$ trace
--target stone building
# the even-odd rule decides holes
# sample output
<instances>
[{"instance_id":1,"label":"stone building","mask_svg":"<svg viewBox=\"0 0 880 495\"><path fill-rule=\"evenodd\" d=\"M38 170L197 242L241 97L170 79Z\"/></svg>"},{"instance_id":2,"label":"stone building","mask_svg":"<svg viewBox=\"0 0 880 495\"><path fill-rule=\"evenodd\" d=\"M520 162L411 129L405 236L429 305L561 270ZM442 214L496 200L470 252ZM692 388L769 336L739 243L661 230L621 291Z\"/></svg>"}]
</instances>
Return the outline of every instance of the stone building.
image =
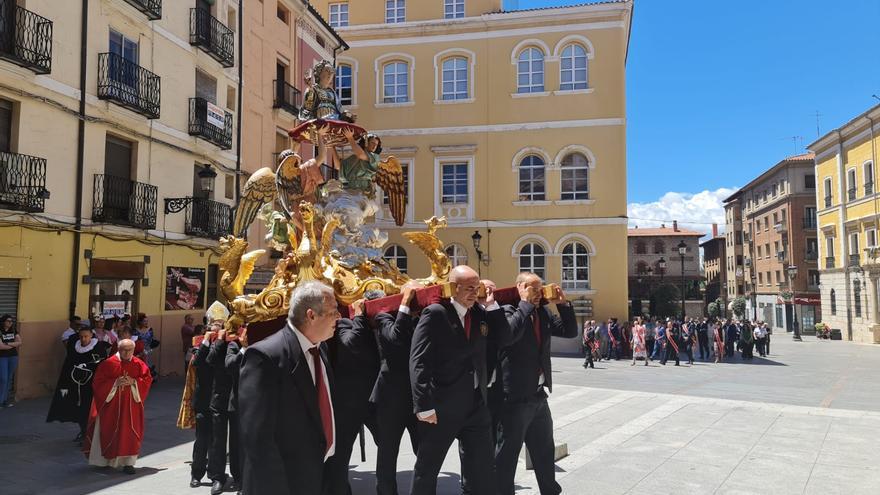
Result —
<instances>
[{"instance_id":1,"label":"stone building","mask_svg":"<svg viewBox=\"0 0 880 495\"><path fill-rule=\"evenodd\" d=\"M713 224L711 237L699 244L703 251L703 263L705 279L705 299L707 303L712 302L720 298L724 304L724 308L726 308L728 299L727 292L727 277L728 271L726 265L726 236L718 235L718 228L717 224Z\"/></svg>"}]
</instances>

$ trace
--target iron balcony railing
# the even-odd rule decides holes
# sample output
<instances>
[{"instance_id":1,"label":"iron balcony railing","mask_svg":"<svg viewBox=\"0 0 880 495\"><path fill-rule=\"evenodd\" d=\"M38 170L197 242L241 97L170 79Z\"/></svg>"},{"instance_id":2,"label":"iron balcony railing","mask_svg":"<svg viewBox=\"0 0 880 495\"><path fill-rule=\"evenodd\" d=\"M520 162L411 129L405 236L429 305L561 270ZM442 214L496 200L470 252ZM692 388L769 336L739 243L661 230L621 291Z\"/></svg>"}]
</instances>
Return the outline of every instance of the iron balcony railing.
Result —
<instances>
[{"instance_id":1,"label":"iron balcony railing","mask_svg":"<svg viewBox=\"0 0 880 495\"><path fill-rule=\"evenodd\" d=\"M162 0L125 0L135 8L147 16L148 19L153 20L161 19L162 15Z\"/></svg>"},{"instance_id":2,"label":"iron balcony railing","mask_svg":"<svg viewBox=\"0 0 880 495\"><path fill-rule=\"evenodd\" d=\"M273 108L280 108L286 110L294 115L298 115L301 102L300 98L301 94L299 90L283 80L274 80L273 85L275 89L274 94L274 99Z\"/></svg>"},{"instance_id":3,"label":"iron balcony railing","mask_svg":"<svg viewBox=\"0 0 880 495\"><path fill-rule=\"evenodd\" d=\"M826 269L831 269L835 268L835 259L832 255L832 257L826 257L825 259L825 263Z\"/></svg>"},{"instance_id":4,"label":"iron balcony railing","mask_svg":"<svg viewBox=\"0 0 880 495\"><path fill-rule=\"evenodd\" d=\"M191 45L200 47L209 55L216 60L225 68L234 66L234 32L224 25L217 19L212 16L208 10L199 8L192 8L190 19L190 41Z\"/></svg>"},{"instance_id":5,"label":"iron balcony railing","mask_svg":"<svg viewBox=\"0 0 880 495\"><path fill-rule=\"evenodd\" d=\"M864 192L865 196L873 194L873 187L874 185L872 181L871 181L864 183Z\"/></svg>"},{"instance_id":6,"label":"iron balcony railing","mask_svg":"<svg viewBox=\"0 0 880 495\"><path fill-rule=\"evenodd\" d=\"M0 207L18 211L43 212L45 207L45 201L49 195L46 189L46 159L27 155L4 152L0 152Z\"/></svg>"},{"instance_id":7,"label":"iron balcony railing","mask_svg":"<svg viewBox=\"0 0 880 495\"><path fill-rule=\"evenodd\" d=\"M832 202L832 197L830 196L825 196L824 199L824 205L826 208L831 206Z\"/></svg>"},{"instance_id":8,"label":"iron balcony railing","mask_svg":"<svg viewBox=\"0 0 880 495\"><path fill-rule=\"evenodd\" d=\"M154 229L156 225L158 188L152 185L129 180L130 179L97 173L94 177L94 189L92 217L93 221L110 223L129 226L144 229Z\"/></svg>"},{"instance_id":9,"label":"iron balcony railing","mask_svg":"<svg viewBox=\"0 0 880 495\"><path fill-rule=\"evenodd\" d=\"M53 22L17 5L15 0L0 0L0 58L7 60L15 64L29 69L38 74L47 74L51 72Z\"/></svg>"},{"instance_id":10,"label":"iron balcony railing","mask_svg":"<svg viewBox=\"0 0 880 495\"><path fill-rule=\"evenodd\" d=\"M805 254L805 261L814 261L818 260L818 252L814 251L807 251Z\"/></svg>"},{"instance_id":11,"label":"iron balcony railing","mask_svg":"<svg viewBox=\"0 0 880 495\"><path fill-rule=\"evenodd\" d=\"M216 145L223 150L229 150L232 146L232 129L233 117L231 113L220 109L202 97L190 98L189 107L189 134L200 137Z\"/></svg>"},{"instance_id":12,"label":"iron balcony railing","mask_svg":"<svg viewBox=\"0 0 880 495\"><path fill-rule=\"evenodd\" d=\"M226 204L203 198L194 198L186 207L185 234L194 236L215 239L227 235L231 233L231 208Z\"/></svg>"},{"instance_id":13,"label":"iron balcony railing","mask_svg":"<svg viewBox=\"0 0 880 495\"><path fill-rule=\"evenodd\" d=\"M816 218L812 217L804 217L803 220L803 228L806 229L816 229L817 225L817 223Z\"/></svg>"},{"instance_id":14,"label":"iron balcony railing","mask_svg":"<svg viewBox=\"0 0 880 495\"><path fill-rule=\"evenodd\" d=\"M854 267L860 266L860 255L858 254L850 254L849 257L849 266Z\"/></svg>"},{"instance_id":15,"label":"iron balcony railing","mask_svg":"<svg viewBox=\"0 0 880 495\"><path fill-rule=\"evenodd\" d=\"M147 70L115 53L99 53L98 98L109 100L151 119L160 118L160 102L161 92L159 76Z\"/></svg>"},{"instance_id":16,"label":"iron balcony railing","mask_svg":"<svg viewBox=\"0 0 880 495\"><path fill-rule=\"evenodd\" d=\"M852 187L847 190L848 201L849 200L851 201L856 199L856 193L857 191L855 187Z\"/></svg>"}]
</instances>

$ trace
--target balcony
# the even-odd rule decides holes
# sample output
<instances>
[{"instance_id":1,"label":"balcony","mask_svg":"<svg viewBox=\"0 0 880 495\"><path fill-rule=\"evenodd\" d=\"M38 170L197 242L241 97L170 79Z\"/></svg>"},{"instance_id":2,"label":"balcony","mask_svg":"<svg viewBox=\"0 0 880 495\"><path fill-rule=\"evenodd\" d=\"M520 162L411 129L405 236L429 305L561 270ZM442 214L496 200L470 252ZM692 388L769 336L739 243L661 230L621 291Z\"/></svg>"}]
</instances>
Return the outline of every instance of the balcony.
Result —
<instances>
[{"instance_id":1,"label":"balcony","mask_svg":"<svg viewBox=\"0 0 880 495\"><path fill-rule=\"evenodd\" d=\"M827 207L831 207L832 203L832 198L830 195L824 197L824 207L829 208Z\"/></svg>"},{"instance_id":2,"label":"balcony","mask_svg":"<svg viewBox=\"0 0 880 495\"><path fill-rule=\"evenodd\" d=\"M787 258L787 253L784 251L780 251L776 253L777 261L782 262L784 262Z\"/></svg>"},{"instance_id":3,"label":"balcony","mask_svg":"<svg viewBox=\"0 0 880 495\"><path fill-rule=\"evenodd\" d=\"M803 220L803 228L806 229L816 229L817 227L817 223L816 218L812 217L804 217Z\"/></svg>"},{"instance_id":4,"label":"balcony","mask_svg":"<svg viewBox=\"0 0 880 495\"><path fill-rule=\"evenodd\" d=\"M49 74L51 70L53 25L52 21L16 5L16 0L0 0L0 58L31 70L37 74Z\"/></svg>"},{"instance_id":5,"label":"balcony","mask_svg":"<svg viewBox=\"0 0 880 495\"><path fill-rule=\"evenodd\" d=\"M786 222L782 222L774 225L774 228L777 233L787 232L787 226Z\"/></svg>"},{"instance_id":6,"label":"balcony","mask_svg":"<svg viewBox=\"0 0 880 495\"><path fill-rule=\"evenodd\" d=\"M860 255L858 254L850 254L849 257L849 262L848 266L852 267L856 267L860 266Z\"/></svg>"},{"instance_id":7,"label":"balcony","mask_svg":"<svg viewBox=\"0 0 880 495\"><path fill-rule=\"evenodd\" d=\"M231 207L225 204L208 199L200 198L195 198L186 206L185 233L188 235L207 238L214 239L227 235L231 233Z\"/></svg>"},{"instance_id":8,"label":"balcony","mask_svg":"<svg viewBox=\"0 0 880 495\"><path fill-rule=\"evenodd\" d=\"M99 53L98 99L109 100L151 119L160 118L160 77L132 62L114 53Z\"/></svg>"},{"instance_id":9,"label":"balcony","mask_svg":"<svg viewBox=\"0 0 880 495\"><path fill-rule=\"evenodd\" d=\"M45 201L49 196L46 186L46 159L16 153L0 152L0 207L16 211L37 212L44 212Z\"/></svg>"},{"instance_id":10,"label":"balcony","mask_svg":"<svg viewBox=\"0 0 880 495\"><path fill-rule=\"evenodd\" d=\"M857 189L854 187L847 189L847 196L849 201L852 201L856 199L856 195Z\"/></svg>"},{"instance_id":11,"label":"balcony","mask_svg":"<svg viewBox=\"0 0 880 495\"><path fill-rule=\"evenodd\" d=\"M835 268L835 259L832 255L832 257L826 257L825 259L825 263L826 269L831 269Z\"/></svg>"},{"instance_id":12,"label":"balcony","mask_svg":"<svg viewBox=\"0 0 880 495\"><path fill-rule=\"evenodd\" d=\"M159 20L162 16L162 0L126 0L126 2L132 5L136 9L143 13L150 20Z\"/></svg>"},{"instance_id":13,"label":"balcony","mask_svg":"<svg viewBox=\"0 0 880 495\"><path fill-rule=\"evenodd\" d=\"M144 229L154 229L156 225L156 219L158 188L152 185L129 180L125 178L108 175L96 174L94 178L94 188L92 218L95 222L110 223Z\"/></svg>"},{"instance_id":14,"label":"balcony","mask_svg":"<svg viewBox=\"0 0 880 495\"><path fill-rule=\"evenodd\" d=\"M199 47L216 60L225 68L232 67L234 63L234 33L217 19L210 15L210 11L199 8L192 8L190 18L190 41L191 45Z\"/></svg>"},{"instance_id":15,"label":"balcony","mask_svg":"<svg viewBox=\"0 0 880 495\"><path fill-rule=\"evenodd\" d=\"M189 105L189 135L200 137L216 145L222 150L228 150L232 148L232 124L233 118L232 114L221 109L203 98L190 98Z\"/></svg>"},{"instance_id":16,"label":"balcony","mask_svg":"<svg viewBox=\"0 0 880 495\"><path fill-rule=\"evenodd\" d=\"M807 251L804 257L805 261L817 261L818 259L818 252L812 251Z\"/></svg>"},{"instance_id":17,"label":"balcony","mask_svg":"<svg viewBox=\"0 0 880 495\"><path fill-rule=\"evenodd\" d=\"M299 113L299 108L301 104L301 94L299 90L283 80L273 80L274 94L274 99L273 108L277 108L284 109L296 117Z\"/></svg>"},{"instance_id":18,"label":"balcony","mask_svg":"<svg viewBox=\"0 0 880 495\"><path fill-rule=\"evenodd\" d=\"M873 194L873 182L866 182L864 185L864 195L867 196Z\"/></svg>"}]
</instances>

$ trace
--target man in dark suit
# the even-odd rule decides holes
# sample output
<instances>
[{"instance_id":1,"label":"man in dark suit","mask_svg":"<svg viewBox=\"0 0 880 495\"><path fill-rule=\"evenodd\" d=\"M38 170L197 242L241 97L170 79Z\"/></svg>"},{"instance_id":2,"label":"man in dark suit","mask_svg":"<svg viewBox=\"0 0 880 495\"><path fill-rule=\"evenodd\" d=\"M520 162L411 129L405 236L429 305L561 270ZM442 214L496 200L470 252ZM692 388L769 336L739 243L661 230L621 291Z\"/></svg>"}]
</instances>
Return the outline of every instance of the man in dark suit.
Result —
<instances>
[{"instance_id":1,"label":"man in dark suit","mask_svg":"<svg viewBox=\"0 0 880 495\"><path fill-rule=\"evenodd\" d=\"M701 360L708 359L711 354L709 350L709 323L707 318L704 318L697 328L697 332L700 357Z\"/></svg>"},{"instance_id":2,"label":"man in dark suit","mask_svg":"<svg viewBox=\"0 0 880 495\"><path fill-rule=\"evenodd\" d=\"M680 366L679 353L679 347L681 332L677 322L673 323L672 321L668 322L665 334L666 338L666 349L661 359L660 364L665 366L666 362L671 358L675 358L675 366Z\"/></svg>"},{"instance_id":3,"label":"man in dark suit","mask_svg":"<svg viewBox=\"0 0 880 495\"><path fill-rule=\"evenodd\" d=\"M333 336L336 321L340 316L333 289L319 282L311 281L299 284L293 291L287 325L276 333L248 347L242 358L239 386L239 412L244 456L243 471L243 492L249 495L319 495L325 482L324 463L335 451L335 425L331 397L333 384L326 350L320 344Z\"/></svg>"},{"instance_id":4,"label":"man in dark suit","mask_svg":"<svg viewBox=\"0 0 880 495\"><path fill-rule=\"evenodd\" d=\"M240 365L244 349L247 345L246 335L240 335L237 339L231 340L227 346L227 353L225 359L225 367L231 381L231 387L228 406L229 426L229 462L233 483L228 487L228 491L236 491L240 494L242 474L241 470L240 423L238 413L238 385L240 374Z\"/></svg>"},{"instance_id":5,"label":"man in dark suit","mask_svg":"<svg viewBox=\"0 0 880 495\"><path fill-rule=\"evenodd\" d=\"M212 442L212 418L210 410L210 404L212 393L214 369L206 361L210 348L210 340L215 334L209 332L195 351L192 361L192 365L196 374L196 378L192 406L196 417L195 438L192 457L190 487L195 488L200 486L202 477L206 474L209 448ZM202 333L204 325L195 326L197 333Z\"/></svg>"},{"instance_id":6,"label":"man in dark suit","mask_svg":"<svg viewBox=\"0 0 880 495\"><path fill-rule=\"evenodd\" d=\"M500 431L495 457L499 495L513 495L515 474L518 458L524 442L531 457L541 495L558 495L562 489L555 480L553 427L551 414L547 401L547 392L552 392L551 343L552 337L575 338L578 334L578 327L573 309L559 286L554 285L555 297L548 303L555 304L559 315L553 315L542 303L542 280L535 273L522 273L517 277L516 284L521 299L517 307L507 305L504 309L515 340L500 351L501 374L504 402L500 415Z\"/></svg>"},{"instance_id":7,"label":"man in dark suit","mask_svg":"<svg viewBox=\"0 0 880 495\"><path fill-rule=\"evenodd\" d=\"M378 435L375 439L377 446L376 473L377 495L397 495L397 461L402 435L405 430L409 432L413 453L418 451L417 421L413 411L412 393L409 372L409 359L414 326L419 317L411 315L411 305L417 288L422 286L417 282L411 282L403 286L401 304L396 315L382 312L376 315L374 319L377 326L377 339L381 362L379 374L369 401L375 406Z\"/></svg>"},{"instance_id":8,"label":"man in dark suit","mask_svg":"<svg viewBox=\"0 0 880 495\"><path fill-rule=\"evenodd\" d=\"M611 341L611 351L608 356L613 352L615 360L620 360L623 354L623 347L624 341L623 334L616 318L609 319L609 333Z\"/></svg>"},{"instance_id":9,"label":"man in dark suit","mask_svg":"<svg viewBox=\"0 0 880 495\"><path fill-rule=\"evenodd\" d=\"M457 266L450 273L450 282L454 282L454 292L450 301L431 305L423 310L413 337L410 360L414 412L419 420L419 443L411 493L415 495L435 495L438 472L454 439L459 440L462 473L472 494L491 494L495 492L490 425L487 396L486 342L493 338L499 347L507 345L512 338L510 328L502 310L494 300L494 294L488 294L486 309L476 303L480 285L478 273L466 266Z\"/></svg>"},{"instance_id":10,"label":"man in dark suit","mask_svg":"<svg viewBox=\"0 0 880 495\"><path fill-rule=\"evenodd\" d=\"M206 361L214 370L213 376L214 380L210 406L210 410L212 418L212 442L210 448L207 473L212 482L211 495L218 495L226 489L226 483L228 479L226 472L227 450L227 441L229 426L228 407L232 384L232 380L226 370L225 363L228 343L225 338L225 331L216 323L211 329L217 333L217 338L212 342Z\"/></svg>"}]
</instances>

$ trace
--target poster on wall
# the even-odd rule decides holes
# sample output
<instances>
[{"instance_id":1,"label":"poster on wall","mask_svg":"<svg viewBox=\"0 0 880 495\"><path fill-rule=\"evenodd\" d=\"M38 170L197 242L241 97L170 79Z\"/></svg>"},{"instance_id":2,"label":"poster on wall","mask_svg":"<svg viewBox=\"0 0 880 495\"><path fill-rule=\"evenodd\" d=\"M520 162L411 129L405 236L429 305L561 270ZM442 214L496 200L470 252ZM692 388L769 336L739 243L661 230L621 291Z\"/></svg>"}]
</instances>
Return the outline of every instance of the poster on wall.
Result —
<instances>
[{"instance_id":1,"label":"poster on wall","mask_svg":"<svg viewBox=\"0 0 880 495\"><path fill-rule=\"evenodd\" d=\"M182 310L203 309L205 292L205 268L175 267L168 266L166 274L165 303L165 310Z\"/></svg>"}]
</instances>

